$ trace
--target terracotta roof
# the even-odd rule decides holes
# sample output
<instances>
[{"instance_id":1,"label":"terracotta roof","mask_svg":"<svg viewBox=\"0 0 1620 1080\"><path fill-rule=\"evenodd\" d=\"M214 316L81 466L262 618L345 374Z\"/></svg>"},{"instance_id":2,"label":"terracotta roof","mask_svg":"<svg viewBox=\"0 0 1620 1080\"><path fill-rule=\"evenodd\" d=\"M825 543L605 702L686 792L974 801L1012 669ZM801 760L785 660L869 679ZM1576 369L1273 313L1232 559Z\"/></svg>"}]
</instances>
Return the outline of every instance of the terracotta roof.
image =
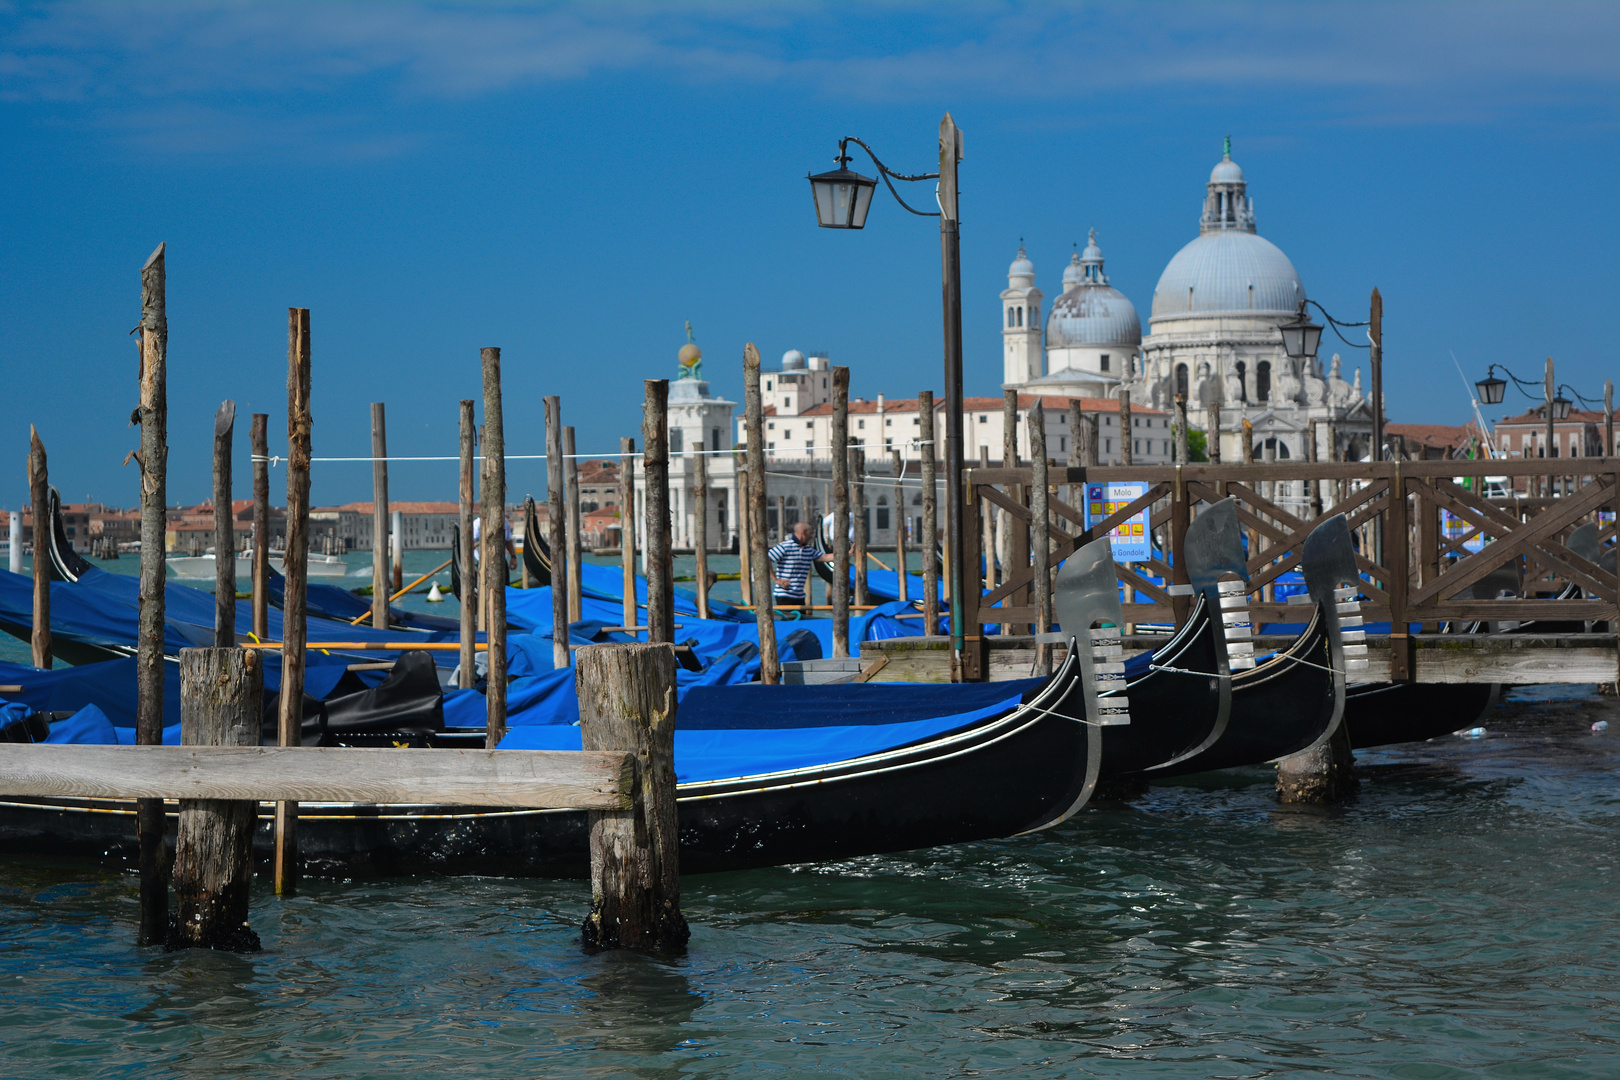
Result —
<instances>
[{"instance_id":1,"label":"terracotta roof","mask_svg":"<svg viewBox=\"0 0 1620 1080\"><path fill-rule=\"evenodd\" d=\"M1401 436L1410 444L1436 448L1454 448L1466 442L1475 432L1474 424L1458 425L1390 423L1385 426L1388 434Z\"/></svg>"},{"instance_id":2,"label":"terracotta roof","mask_svg":"<svg viewBox=\"0 0 1620 1080\"><path fill-rule=\"evenodd\" d=\"M1072 398L1067 396L1020 394L1018 400L1020 410L1026 410L1033 407L1038 397L1044 409L1051 411L1067 411L1072 400L1078 400L1084 413L1118 413L1119 401L1113 398ZM967 397L963 401L964 412L1000 412L1004 407L1004 399L997 397ZM915 412L919 409L917 399L884 399L883 408L885 414ZM854 398L849 404L849 414L854 415L869 415L878 413L878 402ZM804 411L800 416L820 416L833 414L832 403L823 403ZM1168 415L1159 410L1133 404L1132 414L1157 415ZM941 398L935 397L935 412L943 410L945 404ZM775 414L768 407L767 414Z\"/></svg>"},{"instance_id":3,"label":"terracotta roof","mask_svg":"<svg viewBox=\"0 0 1620 1080\"><path fill-rule=\"evenodd\" d=\"M1604 415L1601 411L1576 409L1572 407L1567 418L1562 420L1556 420L1555 424L1603 423ZM1505 425L1532 425L1544 427L1547 419L1539 414L1538 407L1524 413L1504 418L1498 422L1498 426Z\"/></svg>"},{"instance_id":4,"label":"terracotta roof","mask_svg":"<svg viewBox=\"0 0 1620 1080\"><path fill-rule=\"evenodd\" d=\"M396 511L408 514L459 514L459 506L458 502L438 501L391 501L388 505L389 512ZM371 500L330 507L318 507L311 510L340 511L351 511L366 515L374 514L374 504Z\"/></svg>"}]
</instances>

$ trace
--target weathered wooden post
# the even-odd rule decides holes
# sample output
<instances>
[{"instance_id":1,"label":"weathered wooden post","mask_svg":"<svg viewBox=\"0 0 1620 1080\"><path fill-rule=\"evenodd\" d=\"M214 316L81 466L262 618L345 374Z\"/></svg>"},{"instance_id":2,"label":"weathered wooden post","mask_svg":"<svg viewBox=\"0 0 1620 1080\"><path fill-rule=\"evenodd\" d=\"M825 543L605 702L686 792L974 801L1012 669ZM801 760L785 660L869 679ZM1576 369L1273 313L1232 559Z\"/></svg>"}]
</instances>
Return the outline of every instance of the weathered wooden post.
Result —
<instances>
[{"instance_id":1,"label":"weathered wooden post","mask_svg":"<svg viewBox=\"0 0 1620 1080\"><path fill-rule=\"evenodd\" d=\"M1213 402L1207 406L1206 421L1206 455L1210 464L1219 464L1221 460L1221 407L1219 402Z\"/></svg>"},{"instance_id":2,"label":"weathered wooden post","mask_svg":"<svg viewBox=\"0 0 1620 1080\"><path fill-rule=\"evenodd\" d=\"M1068 420L1070 442L1067 464L1069 468L1083 468L1095 463L1086 459L1089 448L1087 434L1087 419L1084 413L1081 398L1074 397L1069 399ZM1084 514L1083 484L1069 484L1067 490L1069 505ZM1069 527L1070 532L1079 532L1079 526Z\"/></svg>"},{"instance_id":3,"label":"weathered wooden post","mask_svg":"<svg viewBox=\"0 0 1620 1080\"><path fill-rule=\"evenodd\" d=\"M1035 634L1045 634L1051 630L1053 619L1052 578L1049 564L1051 549L1050 534L1049 483L1044 411L1041 400L1037 397L1029 414L1029 435L1032 470L1030 501L1032 524L1030 532L1036 617ZM1052 644L1043 642L1036 645L1037 674L1045 676L1052 673Z\"/></svg>"},{"instance_id":4,"label":"weathered wooden post","mask_svg":"<svg viewBox=\"0 0 1620 1080\"><path fill-rule=\"evenodd\" d=\"M700 447L694 457L694 476L693 507L695 523L694 542L697 613L700 619L709 619L708 538L708 511L706 455Z\"/></svg>"},{"instance_id":5,"label":"weathered wooden post","mask_svg":"<svg viewBox=\"0 0 1620 1080\"><path fill-rule=\"evenodd\" d=\"M459 472L458 481L459 503L459 574L461 585L459 600L459 684L461 688L473 688L476 684L475 656L478 584L472 532L476 494L474 464L476 453L475 399L464 399L459 402Z\"/></svg>"},{"instance_id":6,"label":"weathered wooden post","mask_svg":"<svg viewBox=\"0 0 1620 1080\"><path fill-rule=\"evenodd\" d=\"M622 611L623 625L630 627L642 625L639 619L639 608L635 566L637 541L635 479L635 439L621 436L619 499L620 507L620 535L622 582Z\"/></svg>"},{"instance_id":7,"label":"weathered wooden post","mask_svg":"<svg viewBox=\"0 0 1620 1080\"><path fill-rule=\"evenodd\" d=\"M1003 571L1004 579L1028 566L1030 558L1029 532L1009 514L1003 512L1000 516L1007 551ZM1020 406L1019 395L1016 390L1005 390L1004 394L1003 439L1003 468L1017 468L1020 464L1019 444ZM1019 505L1028 506L1029 493L1023 484L1006 484L1004 492ZM1024 606L1030 604L1031 594L1029 587L1019 587L1007 598L1006 606ZM1011 632L1014 628L1010 623L1003 632Z\"/></svg>"},{"instance_id":8,"label":"weathered wooden post","mask_svg":"<svg viewBox=\"0 0 1620 1080\"><path fill-rule=\"evenodd\" d=\"M691 933L680 909L676 783L673 761L673 734L676 722L676 660L669 643L586 646L578 650L576 678L583 750L630 750L634 755L636 776L630 808L588 811L593 906L581 930L587 948L630 948L665 954L683 951Z\"/></svg>"},{"instance_id":9,"label":"weathered wooden post","mask_svg":"<svg viewBox=\"0 0 1620 1080\"><path fill-rule=\"evenodd\" d=\"M870 604L868 585L867 562L869 535L869 520L866 485L866 465L863 444L852 444L848 451L852 481L852 506L854 525L854 537L852 559L854 570L854 602L857 607L864 608Z\"/></svg>"},{"instance_id":10,"label":"weathered wooden post","mask_svg":"<svg viewBox=\"0 0 1620 1080\"><path fill-rule=\"evenodd\" d=\"M288 358L288 482L284 578L282 673L279 695L278 740L280 746L301 746L307 623L307 576L312 419L311 412L311 342L309 309L290 308ZM291 896L296 890L298 872L297 801L284 801L276 803L274 851L274 889L277 895Z\"/></svg>"},{"instance_id":11,"label":"weathered wooden post","mask_svg":"<svg viewBox=\"0 0 1620 1080\"><path fill-rule=\"evenodd\" d=\"M667 417L668 380L645 380L643 427L645 502L647 613L649 642L674 642L670 502L669 497L669 455Z\"/></svg>"},{"instance_id":12,"label":"weathered wooden post","mask_svg":"<svg viewBox=\"0 0 1620 1080\"><path fill-rule=\"evenodd\" d=\"M926 636L937 633L940 607L939 577L935 554L937 550L937 536L936 455L933 395L930 391L921 391L918 398L921 459L922 503L922 536L918 539L923 561L923 610Z\"/></svg>"},{"instance_id":13,"label":"weathered wooden post","mask_svg":"<svg viewBox=\"0 0 1620 1080\"><path fill-rule=\"evenodd\" d=\"M264 641L269 639L268 618L269 598L268 593L270 532L268 439L267 434L268 414L252 414L250 429L254 502L251 559L252 593L252 631L257 640Z\"/></svg>"},{"instance_id":14,"label":"weathered wooden post","mask_svg":"<svg viewBox=\"0 0 1620 1080\"><path fill-rule=\"evenodd\" d=\"M403 592L403 568L405 541L401 510L395 508L390 510L391 532L391 564L392 582L389 597Z\"/></svg>"},{"instance_id":15,"label":"weathered wooden post","mask_svg":"<svg viewBox=\"0 0 1620 1080\"><path fill-rule=\"evenodd\" d=\"M893 523L895 531L896 559L896 569L898 580L898 600L909 601L909 578L906 539L907 507L902 481L903 463L901 451L895 450L891 454L893 475L894 505L895 509Z\"/></svg>"},{"instance_id":16,"label":"weathered wooden post","mask_svg":"<svg viewBox=\"0 0 1620 1080\"><path fill-rule=\"evenodd\" d=\"M208 948L239 952L259 951L261 941L248 924L249 893L253 874L252 843L257 807L257 800L185 799L180 802L173 881L177 916L165 939L165 949ZM263 684L262 659L258 651L232 647L182 649L180 656L181 704L181 742L187 746L259 746Z\"/></svg>"},{"instance_id":17,"label":"weathered wooden post","mask_svg":"<svg viewBox=\"0 0 1620 1080\"><path fill-rule=\"evenodd\" d=\"M1615 456L1614 433L1613 384L1611 379L1606 379L1604 386L1604 446L1603 457Z\"/></svg>"},{"instance_id":18,"label":"weathered wooden post","mask_svg":"<svg viewBox=\"0 0 1620 1080\"><path fill-rule=\"evenodd\" d=\"M985 590L993 590L997 583L997 566L996 519L999 512L995 507L965 506L965 517L978 517L981 536L981 546L984 560L982 585ZM979 468L984 471L990 468L989 446L981 444L979 448Z\"/></svg>"},{"instance_id":19,"label":"weathered wooden post","mask_svg":"<svg viewBox=\"0 0 1620 1080\"><path fill-rule=\"evenodd\" d=\"M388 535L389 514L385 408L384 402L373 402L370 406L373 492L372 581L372 626L384 630L388 627L389 610L390 555Z\"/></svg>"},{"instance_id":20,"label":"weathered wooden post","mask_svg":"<svg viewBox=\"0 0 1620 1080\"><path fill-rule=\"evenodd\" d=\"M484 393L484 478L482 486L482 577L488 612L486 705L487 713L486 748L495 750L506 731L507 680L506 629L506 586L508 578L505 543L506 526L503 415L499 348L485 347L480 350ZM565 649L567 638L565 628L563 635Z\"/></svg>"},{"instance_id":21,"label":"weathered wooden post","mask_svg":"<svg viewBox=\"0 0 1620 1080\"><path fill-rule=\"evenodd\" d=\"M1318 444L1319 438L1319 420L1313 418L1307 422L1306 461L1313 464L1320 460ZM1312 518L1320 517L1323 512L1322 481L1318 479L1312 479L1308 481L1310 488L1308 511Z\"/></svg>"},{"instance_id":22,"label":"weathered wooden post","mask_svg":"<svg viewBox=\"0 0 1620 1080\"><path fill-rule=\"evenodd\" d=\"M216 413L214 429L213 464L214 535L216 581L215 598L215 646L222 648L233 647L236 643L236 570L232 489L232 444L234 429L235 406L233 401L225 400Z\"/></svg>"},{"instance_id":23,"label":"weathered wooden post","mask_svg":"<svg viewBox=\"0 0 1620 1080\"><path fill-rule=\"evenodd\" d=\"M138 456L141 484L141 557L138 589L139 607L136 673L137 691L136 738L139 745L160 745L164 718L164 661L167 419L166 386L166 243L160 243L141 270L140 368L138 417L141 425L141 448ZM161 799L137 800L137 826L141 883L139 944L157 944L166 932L168 883L164 840L165 818ZM36 567L39 560L41 529L50 525L36 517Z\"/></svg>"},{"instance_id":24,"label":"weathered wooden post","mask_svg":"<svg viewBox=\"0 0 1620 1080\"><path fill-rule=\"evenodd\" d=\"M547 542L550 549L552 566L551 585L553 627L553 662L556 669L566 668L570 663L569 637L567 629L569 622L566 534L566 483L564 469L563 428L560 419L560 397L547 395L543 400L545 414L548 498Z\"/></svg>"},{"instance_id":25,"label":"weathered wooden post","mask_svg":"<svg viewBox=\"0 0 1620 1080\"><path fill-rule=\"evenodd\" d=\"M849 369L835 365L832 370L833 405L832 434L833 485L832 490L834 523L832 536L834 573L831 594L833 624L834 658L850 657L849 620L850 559L849 554L850 504L849 472L847 454Z\"/></svg>"},{"instance_id":26,"label":"weathered wooden post","mask_svg":"<svg viewBox=\"0 0 1620 1080\"><path fill-rule=\"evenodd\" d=\"M766 549L765 465L760 377L760 358L757 348L751 343L746 343L744 353L745 425L747 436L747 465L751 481L750 498L746 511L750 516L750 558L756 622L761 665L760 682L765 685L775 685L779 680L780 671L774 623L772 569Z\"/></svg>"},{"instance_id":27,"label":"weathered wooden post","mask_svg":"<svg viewBox=\"0 0 1620 1080\"><path fill-rule=\"evenodd\" d=\"M742 448L742 464L736 471L738 492L737 514L739 567L740 586L743 605L752 607L754 601L751 558L752 544L751 517L751 487L750 478L746 465L746 448Z\"/></svg>"},{"instance_id":28,"label":"weathered wooden post","mask_svg":"<svg viewBox=\"0 0 1620 1080\"><path fill-rule=\"evenodd\" d=\"M567 588L568 620L571 624L582 619L582 526L575 430L572 426L564 426L562 434L566 513L565 529L567 548Z\"/></svg>"},{"instance_id":29,"label":"weathered wooden post","mask_svg":"<svg viewBox=\"0 0 1620 1080\"><path fill-rule=\"evenodd\" d=\"M48 670L52 667L52 648L50 602L51 563L47 553L50 536L48 465L45 449L35 427L30 424L30 451L28 459L28 477L33 519L32 612L31 644L32 662L36 668ZM18 549L22 544L21 533L14 533L10 541Z\"/></svg>"},{"instance_id":30,"label":"weathered wooden post","mask_svg":"<svg viewBox=\"0 0 1620 1080\"><path fill-rule=\"evenodd\" d=\"M1173 423L1175 427L1174 438L1175 463L1181 465L1190 464L1190 443L1188 409L1185 394L1175 396Z\"/></svg>"},{"instance_id":31,"label":"weathered wooden post","mask_svg":"<svg viewBox=\"0 0 1620 1080\"><path fill-rule=\"evenodd\" d=\"M530 569L530 560L526 557L537 537L531 536L529 532L529 522L537 520L536 503L532 495L526 493L523 506L523 516L525 557L520 560L521 588L526 591L533 587Z\"/></svg>"},{"instance_id":32,"label":"weathered wooden post","mask_svg":"<svg viewBox=\"0 0 1620 1080\"><path fill-rule=\"evenodd\" d=\"M1121 388L1118 395L1119 405L1119 429L1121 452L1120 463L1128 466L1133 464L1133 422L1131 408L1131 395L1129 389Z\"/></svg>"}]
</instances>

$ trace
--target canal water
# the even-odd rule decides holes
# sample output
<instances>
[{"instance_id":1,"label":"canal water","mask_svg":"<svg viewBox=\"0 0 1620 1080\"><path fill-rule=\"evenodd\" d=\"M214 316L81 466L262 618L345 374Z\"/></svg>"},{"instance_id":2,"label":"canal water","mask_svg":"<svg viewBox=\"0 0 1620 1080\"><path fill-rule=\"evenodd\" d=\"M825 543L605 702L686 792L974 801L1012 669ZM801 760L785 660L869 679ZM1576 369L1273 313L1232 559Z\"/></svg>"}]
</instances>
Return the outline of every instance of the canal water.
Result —
<instances>
[{"instance_id":1,"label":"canal water","mask_svg":"<svg viewBox=\"0 0 1620 1080\"><path fill-rule=\"evenodd\" d=\"M821 865L685 878L683 905L694 930L689 954L676 960L580 952L577 931L590 899L583 883L473 879L309 882L296 900L256 893L251 916L266 951L248 956L133 948L134 878L96 865L0 861L0 1075L8 1077L1021 1077L1613 1077L1620 1074L1619 709L1587 688L1519 690L1483 720L1487 733L1359 754L1362 797L1344 809L1278 807L1266 768L1184 778L1129 804L1096 805L1056 830L1021 838Z\"/></svg>"}]
</instances>

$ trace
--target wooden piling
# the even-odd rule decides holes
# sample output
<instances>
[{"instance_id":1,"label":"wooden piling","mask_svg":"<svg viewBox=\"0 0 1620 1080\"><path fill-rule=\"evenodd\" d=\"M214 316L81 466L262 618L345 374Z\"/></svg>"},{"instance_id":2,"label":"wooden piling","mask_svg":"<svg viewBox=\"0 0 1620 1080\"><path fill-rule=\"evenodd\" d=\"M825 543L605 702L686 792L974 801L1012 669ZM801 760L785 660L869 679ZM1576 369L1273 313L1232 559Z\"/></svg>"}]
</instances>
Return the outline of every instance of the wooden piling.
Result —
<instances>
[{"instance_id":1,"label":"wooden piling","mask_svg":"<svg viewBox=\"0 0 1620 1080\"><path fill-rule=\"evenodd\" d=\"M257 810L256 800L185 799L180 802L173 881L177 916L165 939L165 951L187 948L208 948L239 952L259 951L260 939L248 924L249 895L253 873L252 842ZM260 741L263 684L262 657L257 651L222 646L181 650L181 745L257 747Z\"/></svg>"},{"instance_id":2,"label":"wooden piling","mask_svg":"<svg viewBox=\"0 0 1620 1080\"><path fill-rule=\"evenodd\" d=\"M1121 388L1118 395L1119 405L1119 426L1121 453L1120 463L1127 466L1133 464L1133 422L1131 408L1131 395L1129 389Z\"/></svg>"},{"instance_id":3,"label":"wooden piling","mask_svg":"<svg viewBox=\"0 0 1620 1080\"><path fill-rule=\"evenodd\" d=\"M849 553L850 501L849 473L847 452L849 368L835 365L832 370L833 406L832 435L833 483L832 490L834 522L831 539L834 570L830 601L833 609L833 654L835 658L849 658L850 557Z\"/></svg>"},{"instance_id":4,"label":"wooden piling","mask_svg":"<svg viewBox=\"0 0 1620 1080\"><path fill-rule=\"evenodd\" d=\"M227 400L217 410L214 424L213 467L214 540L216 577L215 600L215 647L230 648L236 644L236 569L232 488L232 445L234 429L235 406L233 401Z\"/></svg>"},{"instance_id":5,"label":"wooden piling","mask_svg":"<svg viewBox=\"0 0 1620 1080\"><path fill-rule=\"evenodd\" d=\"M1050 631L1053 620L1052 582L1049 561L1051 553L1048 467L1044 413L1041 401L1038 396L1029 414L1029 436L1032 467L1032 480L1030 494L1031 525L1030 538L1031 564L1034 570L1033 583L1033 599L1037 614L1035 634L1044 634ZM1050 676L1052 668L1052 646L1048 643L1037 643L1036 674Z\"/></svg>"},{"instance_id":6,"label":"wooden piling","mask_svg":"<svg viewBox=\"0 0 1620 1080\"><path fill-rule=\"evenodd\" d=\"M1177 394L1174 401L1173 423L1175 428L1173 443L1175 464L1182 465L1190 464L1190 440L1187 401L1186 396Z\"/></svg>"},{"instance_id":7,"label":"wooden piling","mask_svg":"<svg viewBox=\"0 0 1620 1080\"><path fill-rule=\"evenodd\" d=\"M566 513L565 529L567 549L567 586L568 620L570 624L582 619L582 526L575 430L572 426L564 426L562 436Z\"/></svg>"},{"instance_id":8,"label":"wooden piling","mask_svg":"<svg viewBox=\"0 0 1620 1080\"><path fill-rule=\"evenodd\" d=\"M1312 419L1307 422L1306 455L1307 462L1316 463L1320 458L1318 445L1320 420ZM1306 482L1310 485L1308 508L1311 518L1319 517L1323 512L1322 481L1314 479Z\"/></svg>"},{"instance_id":9,"label":"wooden piling","mask_svg":"<svg viewBox=\"0 0 1620 1080\"><path fill-rule=\"evenodd\" d=\"M1029 565L1030 550L1028 529L1005 512L1000 518L1006 531L1007 561L1003 568L1004 577L1020 572ZM1003 468L1019 468L1018 436L1020 420L1019 397L1017 390L1005 390L1004 395ZM1029 494L1024 485L1010 484L1004 486L1005 494L1019 505L1028 506ZM1031 602L1031 590L1027 587L1019 587L1008 597L1005 606L1028 606ZM1028 624L1004 624L1004 633L1025 632Z\"/></svg>"},{"instance_id":10,"label":"wooden piling","mask_svg":"<svg viewBox=\"0 0 1620 1080\"><path fill-rule=\"evenodd\" d=\"M385 406L383 402L373 402L370 406L373 492L372 581L372 624L374 628L387 629L389 615L390 549L388 532L389 520Z\"/></svg>"},{"instance_id":11,"label":"wooden piling","mask_svg":"<svg viewBox=\"0 0 1620 1080\"><path fill-rule=\"evenodd\" d=\"M50 601L51 562L47 553L51 529L47 454L36 428L30 424L30 452L28 458L28 477L33 519L33 536L31 658L34 667L48 671L52 666L52 647ZM13 533L10 542L20 548L22 544L21 533Z\"/></svg>"},{"instance_id":12,"label":"wooden piling","mask_svg":"<svg viewBox=\"0 0 1620 1080\"><path fill-rule=\"evenodd\" d=\"M553 628L553 660L555 669L566 668L571 663L567 629L569 618L566 536L566 482L564 468L563 429L560 418L560 397L547 395L543 400L545 419L548 495L547 543L550 549L552 566L551 585ZM632 619L625 625L635 625Z\"/></svg>"},{"instance_id":13,"label":"wooden piling","mask_svg":"<svg viewBox=\"0 0 1620 1080\"><path fill-rule=\"evenodd\" d=\"M164 720L164 679L167 419L166 384L166 243L160 243L141 270L140 368L138 416L141 427L139 463L141 486L141 551L138 590L138 629L136 671L136 742L141 745L160 745ZM138 944L161 943L167 927L168 906L167 853L164 842L165 822L162 800L148 798L136 802L141 887ZM47 524L36 517L36 542ZM36 543L36 566L43 549Z\"/></svg>"},{"instance_id":14,"label":"wooden piling","mask_svg":"<svg viewBox=\"0 0 1620 1080\"><path fill-rule=\"evenodd\" d=\"M1088 460L1087 419L1083 411L1081 398L1075 397L1069 400L1068 421L1070 444L1066 463L1071 468L1082 468L1095 463ZM1069 506L1079 509L1083 507L1083 484L1071 484L1066 488ZM1080 531L1070 523L1067 527L1072 532Z\"/></svg>"},{"instance_id":15,"label":"wooden piling","mask_svg":"<svg viewBox=\"0 0 1620 1080\"><path fill-rule=\"evenodd\" d=\"M481 494L482 528L482 577L488 614L486 704L487 715L486 748L495 750L506 731L507 679L506 634L506 585L509 578L505 544L506 527L503 414L499 348L485 347L480 350L484 395L484 475Z\"/></svg>"},{"instance_id":16,"label":"wooden piling","mask_svg":"<svg viewBox=\"0 0 1620 1080\"><path fill-rule=\"evenodd\" d=\"M284 579L282 671L279 695L278 744L288 747L301 745L307 623L307 572L309 537L309 501L312 427L311 404L311 338L309 309L289 308L288 381L288 477ZM288 897L296 891L298 871L297 802L283 801L276 804L274 850L274 892Z\"/></svg>"},{"instance_id":17,"label":"wooden piling","mask_svg":"<svg viewBox=\"0 0 1620 1080\"><path fill-rule=\"evenodd\" d=\"M898 580L898 600L909 601L909 578L906 539L906 527L908 519L908 508L902 483L903 463L901 451L895 449L891 454L893 474L894 505L895 509L893 523L895 531L896 553L896 568Z\"/></svg>"},{"instance_id":18,"label":"wooden piling","mask_svg":"<svg viewBox=\"0 0 1620 1080\"><path fill-rule=\"evenodd\" d=\"M637 541L635 479L635 439L621 436L619 495L622 586L622 625L631 627L641 625L638 619L639 608L635 566Z\"/></svg>"},{"instance_id":19,"label":"wooden piling","mask_svg":"<svg viewBox=\"0 0 1620 1080\"><path fill-rule=\"evenodd\" d=\"M250 425L254 506L251 559L252 597L252 633L261 641L269 639L268 603L270 532L268 439L267 434L268 414L252 414Z\"/></svg>"},{"instance_id":20,"label":"wooden piling","mask_svg":"<svg viewBox=\"0 0 1620 1080\"><path fill-rule=\"evenodd\" d=\"M869 542L869 517L866 484L866 467L864 449L858 443L849 449L851 484L851 498L854 527L852 562L854 569L854 602L859 608L870 605L868 584L867 561Z\"/></svg>"},{"instance_id":21,"label":"wooden piling","mask_svg":"<svg viewBox=\"0 0 1620 1080\"><path fill-rule=\"evenodd\" d=\"M701 446L694 457L694 486L693 490L695 575L698 618L709 619L708 524L707 478L706 456Z\"/></svg>"},{"instance_id":22,"label":"wooden piling","mask_svg":"<svg viewBox=\"0 0 1620 1080\"><path fill-rule=\"evenodd\" d=\"M1221 405L1216 401L1207 407L1206 429L1206 455L1210 464L1219 464L1221 460Z\"/></svg>"},{"instance_id":23,"label":"wooden piling","mask_svg":"<svg viewBox=\"0 0 1620 1080\"><path fill-rule=\"evenodd\" d=\"M578 650L576 679L582 748L587 751L610 749L632 751L636 774L630 809L588 811L592 890L592 908L581 929L586 948L632 948L666 955L683 951L691 933L680 909L676 783L673 761L673 734L676 723L676 659L669 643L587 646Z\"/></svg>"},{"instance_id":24,"label":"wooden piling","mask_svg":"<svg viewBox=\"0 0 1620 1080\"><path fill-rule=\"evenodd\" d=\"M674 642L673 616L672 547L669 488L669 453L667 419L668 380L645 380L643 423L644 464L647 603L647 623L650 642Z\"/></svg>"},{"instance_id":25,"label":"wooden piling","mask_svg":"<svg viewBox=\"0 0 1620 1080\"><path fill-rule=\"evenodd\" d=\"M459 402L459 473L458 477L460 557L459 574L461 585L459 600L459 684L461 688L473 688L476 684L475 653L478 585L472 533L476 493L474 463L476 452L475 399L464 399Z\"/></svg>"},{"instance_id":26,"label":"wooden piling","mask_svg":"<svg viewBox=\"0 0 1620 1080\"><path fill-rule=\"evenodd\" d=\"M935 554L937 550L936 452L933 396L931 391L921 391L918 398L921 459L922 503L922 533L918 545L923 559L923 605L925 636L937 633L940 607L939 577Z\"/></svg>"},{"instance_id":27,"label":"wooden piling","mask_svg":"<svg viewBox=\"0 0 1620 1080\"><path fill-rule=\"evenodd\" d=\"M742 448L742 460L736 470L737 484L737 516L739 568L739 582L743 605L753 606L752 562L751 553L752 548L751 515L748 508L751 504L751 488L750 477L746 467L746 448Z\"/></svg>"},{"instance_id":28,"label":"wooden piling","mask_svg":"<svg viewBox=\"0 0 1620 1080\"><path fill-rule=\"evenodd\" d=\"M403 592L403 554L405 547L402 512L397 508L390 511L391 529L391 596L397 596Z\"/></svg>"},{"instance_id":29,"label":"wooden piling","mask_svg":"<svg viewBox=\"0 0 1620 1080\"><path fill-rule=\"evenodd\" d=\"M984 560L982 584L985 590L993 590L997 584L997 562L998 546L996 542L996 519L999 512L995 507L979 506L977 514L982 532L981 545ZM989 449L987 445L981 444L979 448L979 468L988 470L990 466Z\"/></svg>"},{"instance_id":30,"label":"wooden piling","mask_svg":"<svg viewBox=\"0 0 1620 1080\"><path fill-rule=\"evenodd\" d=\"M525 556L532 550L530 546L536 538L531 536L528 531L528 523L537 520L536 503L532 495L526 494L523 506L524 544ZM533 583L531 579L530 562L528 557L519 560L521 588L526 591L533 587Z\"/></svg>"},{"instance_id":31,"label":"wooden piling","mask_svg":"<svg viewBox=\"0 0 1620 1080\"><path fill-rule=\"evenodd\" d=\"M750 563L761 666L760 682L765 685L776 685L780 672L773 614L773 569L767 556L764 434L760 381L760 355L753 343L746 343L744 353L744 379L746 446L747 466L751 481L750 498L746 511L750 516Z\"/></svg>"}]
</instances>

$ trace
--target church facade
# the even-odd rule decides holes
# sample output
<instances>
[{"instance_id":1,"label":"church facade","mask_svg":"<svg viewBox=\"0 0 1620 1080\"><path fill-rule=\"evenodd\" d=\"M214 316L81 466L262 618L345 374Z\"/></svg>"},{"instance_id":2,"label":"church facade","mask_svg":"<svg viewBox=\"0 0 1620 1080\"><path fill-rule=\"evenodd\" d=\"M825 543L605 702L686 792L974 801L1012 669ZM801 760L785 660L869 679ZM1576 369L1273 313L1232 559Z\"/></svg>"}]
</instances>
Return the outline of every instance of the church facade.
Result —
<instances>
[{"instance_id":1,"label":"church facade","mask_svg":"<svg viewBox=\"0 0 1620 1080\"><path fill-rule=\"evenodd\" d=\"M1135 306L1109 285L1095 231L1064 273L1062 293L1053 303L1042 328L1034 267L1021 247L1009 270L1009 288L1003 292L1004 386L1029 392L1114 397L1128 388L1133 405L1169 411L1178 393L1187 396L1190 426L1204 429L1212 407L1219 407L1222 460L1241 460L1244 420L1252 426L1256 460L1272 450L1279 460L1305 458L1310 421L1318 421L1318 457L1365 457L1370 439L1371 417L1359 369L1346 381L1339 356L1334 354L1326 374L1317 359L1289 359L1278 326L1295 318L1306 298L1303 282L1286 254L1258 234L1253 203L1241 168L1230 158L1230 143L1208 179L1198 235L1169 260L1153 293L1148 335L1143 336Z\"/></svg>"}]
</instances>

